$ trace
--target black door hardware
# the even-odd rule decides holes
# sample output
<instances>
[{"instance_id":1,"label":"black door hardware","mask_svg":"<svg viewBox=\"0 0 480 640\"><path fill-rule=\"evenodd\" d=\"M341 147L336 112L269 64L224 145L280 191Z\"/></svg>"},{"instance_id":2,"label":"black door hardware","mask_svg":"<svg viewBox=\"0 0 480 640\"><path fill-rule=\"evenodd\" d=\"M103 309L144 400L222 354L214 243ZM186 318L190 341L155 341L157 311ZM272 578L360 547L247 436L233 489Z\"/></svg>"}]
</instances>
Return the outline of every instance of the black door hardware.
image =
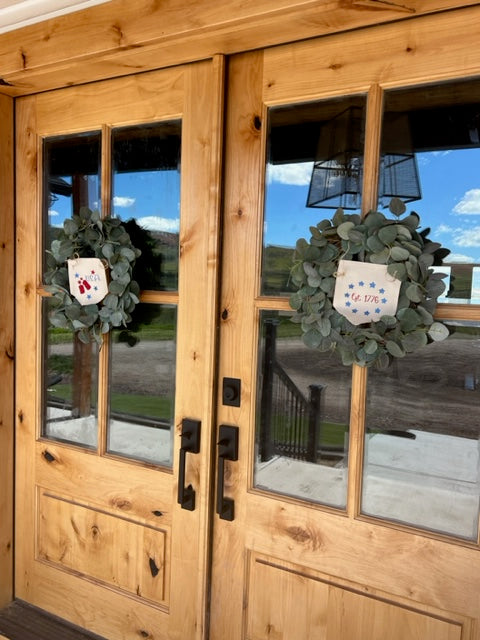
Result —
<instances>
[{"instance_id":1,"label":"black door hardware","mask_svg":"<svg viewBox=\"0 0 480 640\"><path fill-rule=\"evenodd\" d=\"M233 426L221 425L219 429L218 454L218 461L217 498L216 511L223 520L234 521L234 499L224 497L225 460L235 461L238 460L238 427Z\"/></svg>"},{"instance_id":2,"label":"black door hardware","mask_svg":"<svg viewBox=\"0 0 480 640\"><path fill-rule=\"evenodd\" d=\"M181 444L179 462L178 497L178 502L184 509L192 511L195 509L195 491L191 484L185 486L186 453L192 453L197 454L200 450L200 441L201 421L189 419L184 418L182 422Z\"/></svg>"},{"instance_id":3,"label":"black door hardware","mask_svg":"<svg viewBox=\"0 0 480 640\"><path fill-rule=\"evenodd\" d=\"M241 379L223 377L222 396L222 402L224 406L233 406L240 407L241 393Z\"/></svg>"}]
</instances>

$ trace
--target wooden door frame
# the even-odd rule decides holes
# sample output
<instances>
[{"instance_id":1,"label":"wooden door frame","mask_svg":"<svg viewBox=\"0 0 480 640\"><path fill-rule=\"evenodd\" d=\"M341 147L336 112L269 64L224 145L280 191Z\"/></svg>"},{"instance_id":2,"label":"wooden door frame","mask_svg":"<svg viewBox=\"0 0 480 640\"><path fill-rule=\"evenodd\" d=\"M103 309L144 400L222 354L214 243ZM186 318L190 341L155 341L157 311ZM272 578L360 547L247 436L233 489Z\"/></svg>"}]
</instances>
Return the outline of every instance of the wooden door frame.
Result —
<instances>
[{"instance_id":1,"label":"wooden door frame","mask_svg":"<svg viewBox=\"0 0 480 640\"><path fill-rule=\"evenodd\" d=\"M0 92L13 96L27 95L47 90L176 65L213 57L217 54L228 55L336 33L343 33L378 24L410 21L420 16L464 8L477 4L476 0L396 0L248 0L228 0L198 0L193 4L178 0L166 0L155 4L148 0L138 0L134 4L124 0L112 0L106 3L0 35Z\"/></svg>"},{"instance_id":2,"label":"wooden door frame","mask_svg":"<svg viewBox=\"0 0 480 640\"><path fill-rule=\"evenodd\" d=\"M446 13L461 17L467 24L473 6L479 3L475 0L425 0L420 8L415 0L388 2L381 0L336 0L326 3L321 0L259 0L251 3L233 0L227 10L223 0L199 0L195 5L169 0L153 10L151 0L142 0L134 5L123 0L114 0L105 4L0 35L0 194L2 205L0 224L0 290L2 294L2 324L0 334L0 485L0 607L13 598L13 507L14 429L13 388L14 302L11 278L14 272L14 210L13 97L32 94L52 89L210 57L214 53L229 54L337 33L360 29L368 36L367 27L379 24L412 22L423 15Z\"/></svg>"},{"instance_id":3,"label":"wooden door frame","mask_svg":"<svg viewBox=\"0 0 480 640\"><path fill-rule=\"evenodd\" d=\"M14 171L13 167L14 153L13 146L14 108L13 99L0 94L0 194L1 202L0 225L0 288L1 312L0 349L0 378L1 382L0 403L0 574L0 608L10 602L13 596L13 527L14 479L14 418L14 289L13 285L14 273Z\"/></svg>"}]
</instances>

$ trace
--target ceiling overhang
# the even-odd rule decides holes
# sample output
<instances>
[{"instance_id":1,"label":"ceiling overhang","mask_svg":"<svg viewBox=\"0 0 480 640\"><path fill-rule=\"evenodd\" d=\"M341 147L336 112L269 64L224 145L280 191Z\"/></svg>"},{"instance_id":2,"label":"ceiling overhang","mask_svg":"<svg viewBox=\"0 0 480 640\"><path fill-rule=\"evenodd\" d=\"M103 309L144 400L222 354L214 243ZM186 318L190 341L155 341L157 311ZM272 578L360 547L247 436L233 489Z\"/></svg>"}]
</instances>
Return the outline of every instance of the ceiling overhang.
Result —
<instances>
[{"instance_id":1,"label":"ceiling overhang","mask_svg":"<svg viewBox=\"0 0 480 640\"><path fill-rule=\"evenodd\" d=\"M108 0L0 0L0 34L24 27L48 19L52 18L107 2Z\"/></svg>"}]
</instances>

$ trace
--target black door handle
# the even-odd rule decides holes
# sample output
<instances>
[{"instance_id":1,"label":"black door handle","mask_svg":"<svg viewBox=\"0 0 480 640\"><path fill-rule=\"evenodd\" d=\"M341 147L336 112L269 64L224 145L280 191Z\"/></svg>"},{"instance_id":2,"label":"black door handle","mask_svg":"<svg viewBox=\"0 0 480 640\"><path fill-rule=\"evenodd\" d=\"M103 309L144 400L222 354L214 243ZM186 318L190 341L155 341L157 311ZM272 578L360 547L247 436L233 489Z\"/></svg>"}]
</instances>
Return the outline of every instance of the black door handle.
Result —
<instances>
[{"instance_id":1,"label":"black door handle","mask_svg":"<svg viewBox=\"0 0 480 640\"><path fill-rule=\"evenodd\" d=\"M216 511L220 518L225 520L234 521L234 500L230 498L225 498L224 492L225 460L229 460L234 461L238 460L238 427L233 426L221 425L219 429L218 454L218 468L217 491Z\"/></svg>"},{"instance_id":2,"label":"black door handle","mask_svg":"<svg viewBox=\"0 0 480 640\"><path fill-rule=\"evenodd\" d=\"M182 424L181 443L179 459L178 499L178 502L183 509L193 511L195 508L195 491L191 484L185 486L186 453L199 453L200 449L200 440L201 422L197 420L187 419L183 419Z\"/></svg>"}]
</instances>

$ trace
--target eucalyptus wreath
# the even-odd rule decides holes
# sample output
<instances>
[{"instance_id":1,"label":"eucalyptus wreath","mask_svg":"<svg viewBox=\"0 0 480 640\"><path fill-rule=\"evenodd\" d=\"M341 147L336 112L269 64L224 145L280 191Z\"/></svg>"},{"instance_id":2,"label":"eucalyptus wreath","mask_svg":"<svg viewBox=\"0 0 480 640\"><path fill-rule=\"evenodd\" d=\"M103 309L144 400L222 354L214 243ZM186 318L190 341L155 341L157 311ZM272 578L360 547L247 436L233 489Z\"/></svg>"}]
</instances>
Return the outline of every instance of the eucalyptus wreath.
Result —
<instances>
[{"instance_id":1,"label":"eucalyptus wreath","mask_svg":"<svg viewBox=\"0 0 480 640\"><path fill-rule=\"evenodd\" d=\"M132 279L133 266L141 251L133 246L129 235L118 218L109 217L102 219L99 212L82 207L78 213L65 220L62 228L57 231L49 249L46 253L46 270L44 274L45 290L53 295L49 316L51 326L70 329L77 333L80 340L85 343L93 342L102 343L102 336L115 327L126 326L131 320L131 314L139 300L140 289L138 283ZM82 305L70 294L68 271L66 263L67 259L75 257L84 258L99 258L109 267L108 295L98 304Z\"/></svg>"},{"instance_id":2,"label":"eucalyptus wreath","mask_svg":"<svg viewBox=\"0 0 480 640\"><path fill-rule=\"evenodd\" d=\"M387 367L394 358L400 358L421 348L431 342L444 340L449 334L447 327L433 318L438 297L445 291L444 274L434 270L451 251L428 239L429 229L418 231L421 218L414 212L400 219L407 209L401 200L394 198L388 207L395 217L391 219L377 211L372 211L362 218L356 214L346 214L339 208L331 220L325 219L310 229L311 237L309 243L303 238L297 240L291 278L298 290L290 296L290 305L296 312L292 320L301 325L305 345L323 352L334 351L339 354L344 365L357 364L363 366ZM340 259L387 265L388 273L401 281L397 310L395 315L383 315L379 321L353 325L332 306L337 268Z\"/></svg>"}]
</instances>

